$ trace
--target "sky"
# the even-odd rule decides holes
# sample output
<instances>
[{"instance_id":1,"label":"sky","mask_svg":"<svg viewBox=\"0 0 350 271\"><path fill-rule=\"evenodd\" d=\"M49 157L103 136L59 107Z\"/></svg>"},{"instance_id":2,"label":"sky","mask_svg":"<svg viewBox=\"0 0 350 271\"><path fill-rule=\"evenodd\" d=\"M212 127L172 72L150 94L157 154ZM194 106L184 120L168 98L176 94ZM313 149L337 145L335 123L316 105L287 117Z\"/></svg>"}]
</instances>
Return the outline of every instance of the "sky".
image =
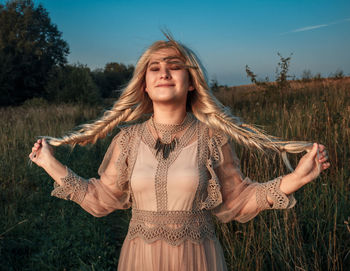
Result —
<instances>
[{"instance_id":1,"label":"sky","mask_svg":"<svg viewBox=\"0 0 350 271\"><path fill-rule=\"evenodd\" d=\"M116 62L135 65L142 52L156 40L164 39L161 29L168 29L175 39L190 47L198 56L207 70L210 80L215 79L222 85L234 86L251 83L244 72L246 64L261 78L267 77L274 81L276 67L279 60L278 52L285 57L291 55L290 74L300 78L303 70L309 70L314 74L319 73L326 77L340 69L347 75L350 75L350 0L252 0L248 1L234 0L229 1L219 0L202 0L198 1L182 0L171 1L117 0L33 0L36 4L41 3L48 12L52 21L62 33L62 37L70 46L69 63L85 64L92 69L103 68L107 62Z\"/></svg>"}]
</instances>

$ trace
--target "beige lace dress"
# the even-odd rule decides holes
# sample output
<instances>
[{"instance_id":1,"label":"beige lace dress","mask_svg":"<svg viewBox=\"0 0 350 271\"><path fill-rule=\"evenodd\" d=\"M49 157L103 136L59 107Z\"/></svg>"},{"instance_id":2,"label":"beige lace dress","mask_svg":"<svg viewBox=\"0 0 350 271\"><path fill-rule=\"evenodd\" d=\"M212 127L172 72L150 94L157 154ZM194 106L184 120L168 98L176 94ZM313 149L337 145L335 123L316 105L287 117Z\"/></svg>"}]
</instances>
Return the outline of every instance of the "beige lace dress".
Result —
<instances>
[{"instance_id":1,"label":"beige lace dress","mask_svg":"<svg viewBox=\"0 0 350 271\"><path fill-rule=\"evenodd\" d=\"M100 179L83 179L67 168L67 175L63 180L64 185L60 186L56 183L52 195L78 203L85 210L95 216L104 216L118 209L132 208L132 215L127 236L123 244L119 260L118 270L197 270L204 271L227 270L222 248L215 235L212 214L225 223L233 220L245 222L251 219L264 209L290 208L294 206L295 200L293 196L287 196L279 190L280 177L265 183L252 182L249 178L243 178L238 165L239 163L226 137L221 133L212 131L192 116L192 120L186 128L176 134L180 142L166 160L154 148L157 136L150 120L123 129L113 140L99 169ZM275 201L272 207L267 201L267 194Z\"/></svg>"}]
</instances>

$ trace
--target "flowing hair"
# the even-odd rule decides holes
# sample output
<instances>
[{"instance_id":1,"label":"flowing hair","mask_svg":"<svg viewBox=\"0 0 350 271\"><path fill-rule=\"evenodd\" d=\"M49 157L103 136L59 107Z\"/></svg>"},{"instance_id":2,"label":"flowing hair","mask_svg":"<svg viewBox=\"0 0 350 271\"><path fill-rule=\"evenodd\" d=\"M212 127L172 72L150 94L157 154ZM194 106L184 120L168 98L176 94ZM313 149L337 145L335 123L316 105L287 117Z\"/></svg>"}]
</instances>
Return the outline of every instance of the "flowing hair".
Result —
<instances>
[{"instance_id":1,"label":"flowing hair","mask_svg":"<svg viewBox=\"0 0 350 271\"><path fill-rule=\"evenodd\" d=\"M49 143L54 146L59 146L65 144L69 144L74 147L76 144L83 145L90 143L94 144L98 139L103 138L116 127L121 124L136 121L142 117L153 112L152 102L145 90L145 77L147 68L151 55L161 49L170 48L175 50L185 61L185 67L188 69L192 86L194 87L194 91L188 92L187 105L187 110L192 112L197 119L207 125L212 129L221 131L241 145L262 151L269 149L280 153L287 167L291 170L292 169L285 153L299 153L304 151L308 151L312 148L312 143L297 141L284 141L267 134L253 125L244 123L231 114L230 110L217 100L210 89L205 69L194 52L190 49L172 38L169 34L165 34L167 40L154 42L142 55L138 61L131 79L112 108L104 112L103 116L91 123L81 125L79 130L65 135L61 138L47 137Z\"/></svg>"}]
</instances>

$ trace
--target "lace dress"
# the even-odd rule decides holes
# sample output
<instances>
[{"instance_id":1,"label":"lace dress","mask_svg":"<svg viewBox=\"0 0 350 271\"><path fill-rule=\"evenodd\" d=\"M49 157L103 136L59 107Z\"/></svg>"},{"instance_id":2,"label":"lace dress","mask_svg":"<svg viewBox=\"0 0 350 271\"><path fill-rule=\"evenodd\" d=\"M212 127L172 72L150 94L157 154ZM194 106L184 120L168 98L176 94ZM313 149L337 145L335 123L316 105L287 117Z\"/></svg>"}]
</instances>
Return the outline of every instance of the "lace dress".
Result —
<instances>
[{"instance_id":1,"label":"lace dress","mask_svg":"<svg viewBox=\"0 0 350 271\"><path fill-rule=\"evenodd\" d=\"M280 177L265 183L258 183L242 176L238 166L238 160L226 137L218 132L211 132L209 128L194 118L192 122L182 131L178 132L179 144L166 160L154 150L156 134L149 121L122 129L112 142L99 169L100 179L83 179L67 168L67 176L61 180L65 183L61 187L56 183L52 195L78 203L85 210L95 216L104 216L118 209L132 208L132 215L128 232L122 247L117 270L189 270L212 271L227 270L222 248L215 234L212 216L216 216L221 221L225 223L233 220L245 222L251 219L264 209L290 208L294 206L295 200L293 196L287 196L279 190ZM273 207L267 201L267 194L274 200Z\"/></svg>"}]
</instances>

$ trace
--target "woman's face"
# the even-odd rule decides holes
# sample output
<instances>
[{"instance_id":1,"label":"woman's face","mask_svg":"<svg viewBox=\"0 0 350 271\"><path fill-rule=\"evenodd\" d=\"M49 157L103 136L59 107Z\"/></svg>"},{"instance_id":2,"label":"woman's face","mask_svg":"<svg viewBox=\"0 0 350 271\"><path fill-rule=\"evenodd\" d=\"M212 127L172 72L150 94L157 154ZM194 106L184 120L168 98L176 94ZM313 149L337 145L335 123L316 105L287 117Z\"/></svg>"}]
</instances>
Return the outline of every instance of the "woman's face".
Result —
<instances>
[{"instance_id":1,"label":"woman's face","mask_svg":"<svg viewBox=\"0 0 350 271\"><path fill-rule=\"evenodd\" d=\"M151 55L149 63L146 72L146 86L145 90L148 94L153 103L170 104L186 104L187 95L188 91L192 91L194 89L190 82L188 69L183 65L185 64L183 60L177 52L177 51L171 48L165 48L159 50Z\"/></svg>"}]
</instances>

